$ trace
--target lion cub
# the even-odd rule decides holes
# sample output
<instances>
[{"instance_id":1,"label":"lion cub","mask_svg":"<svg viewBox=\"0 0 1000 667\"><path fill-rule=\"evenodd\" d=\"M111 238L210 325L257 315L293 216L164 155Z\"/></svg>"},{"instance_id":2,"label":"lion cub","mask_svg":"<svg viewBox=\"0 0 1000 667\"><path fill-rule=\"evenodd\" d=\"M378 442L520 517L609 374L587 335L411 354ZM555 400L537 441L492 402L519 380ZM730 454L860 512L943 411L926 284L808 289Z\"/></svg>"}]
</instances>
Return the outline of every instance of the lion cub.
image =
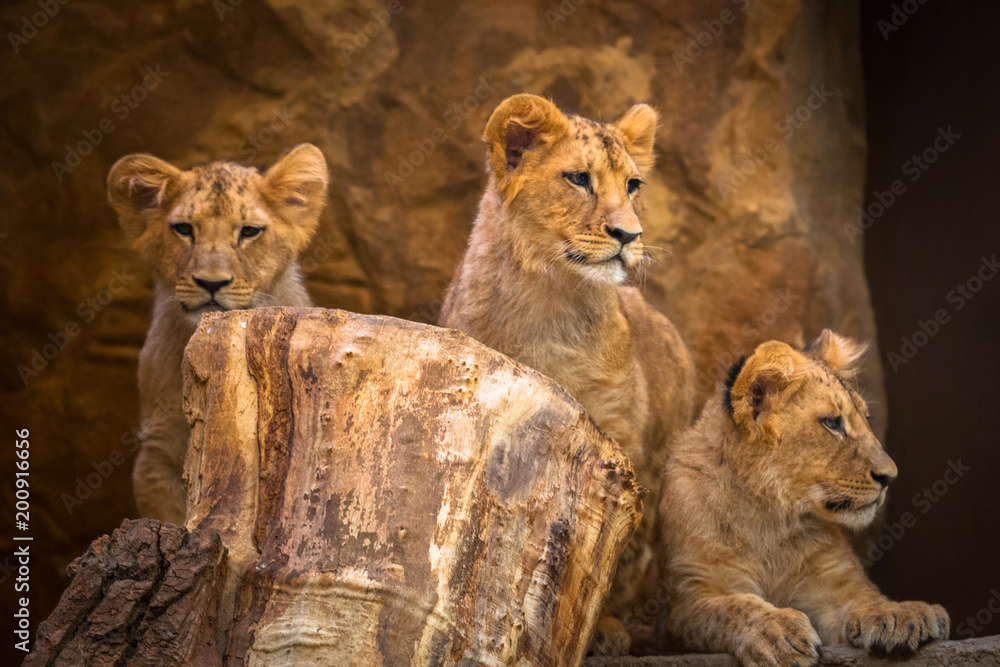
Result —
<instances>
[{"instance_id":1,"label":"lion cub","mask_svg":"<svg viewBox=\"0 0 1000 667\"><path fill-rule=\"evenodd\" d=\"M762 344L743 364L734 366L727 382L694 425L678 438L665 468L661 510L662 568L668 591L668 632L690 650L734 652L744 666L817 664L817 645L847 642L861 648L913 650L929 640L949 636L949 618L943 607L922 602L894 602L883 596L867 578L843 531L869 526L898 470L869 427L866 404L853 386L854 366L866 347L826 330L801 353L776 340Z\"/></svg>"},{"instance_id":2,"label":"lion cub","mask_svg":"<svg viewBox=\"0 0 1000 667\"><path fill-rule=\"evenodd\" d=\"M485 129L490 176L464 257L449 288L439 324L459 330L556 380L583 405L600 427L621 445L633 464L639 482L648 489L658 490L666 442L673 432L687 425L692 417L694 368L692 358L676 329L633 288L621 286L627 271L641 262L643 248L637 204L643 176L653 165L657 115L647 104L636 105L615 123L602 123L564 114L545 98L526 94L509 97L494 111ZM619 565L607 612L618 615L629 607L653 553L652 512L648 512Z\"/></svg>"},{"instance_id":3,"label":"lion cub","mask_svg":"<svg viewBox=\"0 0 1000 667\"><path fill-rule=\"evenodd\" d=\"M134 491L140 515L178 524L185 522L186 492L181 478L190 430L182 410L182 360L185 347L203 313L274 305L311 306L295 257L313 237L326 196L328 175L325 159L317 147L303 143L264 173L229 162L216 162L184 172L149 154L133 154L118 160L108 175L108 199L133 247L154 272L154 307L152 323L140 355L138 372L141 418L140 447L133 474Z\"/></svg>"}]
</instances>

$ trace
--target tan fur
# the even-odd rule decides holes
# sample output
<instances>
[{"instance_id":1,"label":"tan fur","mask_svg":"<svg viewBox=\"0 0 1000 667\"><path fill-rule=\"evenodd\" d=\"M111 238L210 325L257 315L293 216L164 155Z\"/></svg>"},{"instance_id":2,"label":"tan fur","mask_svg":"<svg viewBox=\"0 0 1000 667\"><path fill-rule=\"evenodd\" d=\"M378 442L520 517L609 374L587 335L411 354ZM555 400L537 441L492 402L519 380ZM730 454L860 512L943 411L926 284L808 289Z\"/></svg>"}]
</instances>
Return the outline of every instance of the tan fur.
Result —
<instances>
[{"instance_id":1,"label":"tan fur","mask_svg":"<svg viewBox=\"0 0 1000 667\"><path fill-rule=\"evenodd\" d=\"M942 607L924 602L891 602L867 579L844 531L867 527L885 498L885 487L874 477L894 478L897 470L868 425L867 407L853 385L854 366L865 348L827 330L801 353L775 340L759 345L732 383L729 397L722 387L693 427L680 436L666 465L661 503L661 565L667 586L670 638L692 650L733 652L745 666L816 664L816 644L848 643L864 648L912 650L930 639L948 637L950 619ZM826 427L820 419L841 416L844 434Z\"/></svg>"},{"instance_id":2,"label":"tan fur","mask_svg":"<svg viewBox=\"0 0 1000 667\"><path fill-rule=\"evenodd\" d=\"M275 305L306 306L311 305L295 259L314 234L326 196L327 170L324 157L317 147L303 143L264 173L229 162L216 162L184 172L146 153L123 157L112 168L108 177L108 198L134 248L153 271L155 300L152 324L139 358L141 445L133 473L134 492L141 515L179 524L184 524L186 493L181 479L189 432L182 410L181 367L184 349L203 312ZM212 294L197 282L232 281ZM178 222L191 225L193 237L185 236L169 226ZM241 239L242 228L262 228L256 236Z\"/></svg>"},{"instance_id":3,"label":"tan fur","mask_svg":"<svg viewBox=\"0 0 1000 667\"><path fill-rule=\"evenodd\" d=\"M534 95L518 95L504 101L491 116L485 132L491 174L465 255L445 298L440 324L460 330L558 381L627 452L640 482L654 493L651 508L621 562L607 610L616 615L630 609L643 573L653 556L652 517L666 443L673 432L689 424L693 407L693 361L679 334L666 318L649 306L637 290L619 285L644 257L641 236L626 243L609 235L610 228L636 234L642 231L636 208L639 195L626 192L629 179L638 178L652 166L656 113L646 105L636 105L616 123L602 123L564 114L548 101ZM575 186L563 175L570 172L586 172L591 178L591 189Z\"/></svg>"}]
</instances>

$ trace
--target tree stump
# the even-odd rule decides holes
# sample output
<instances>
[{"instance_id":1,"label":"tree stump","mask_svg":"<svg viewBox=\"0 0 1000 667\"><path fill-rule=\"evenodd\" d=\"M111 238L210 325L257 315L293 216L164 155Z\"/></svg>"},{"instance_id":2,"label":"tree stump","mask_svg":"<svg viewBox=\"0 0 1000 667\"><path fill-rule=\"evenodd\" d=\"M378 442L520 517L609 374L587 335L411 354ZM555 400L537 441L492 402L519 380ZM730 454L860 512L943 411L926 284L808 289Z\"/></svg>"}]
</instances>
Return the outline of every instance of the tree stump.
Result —
<instances>
[{"instance_id":1,"label":"tree stump","mask_svg":"<svg viewBox=\"0 0 1000 667\"><path fill-rule=\"evenodd\" d=\"M202 545L200 560L216 568L211 587L205 582L161 630L176 644L159 664L291 665L472 664L576 665L583 659L622 550L641 517L641 490L618 445L605 436L572 398L552 381L457 332L394 319L318 309L263 309L204 316L185 353L185 411L193 427L186 465L189 543ZM140 656L135 640L152 640L152 606L111 600L115 587L91 587L87 604L78 604L77 576L39 639L37 664L52 664L73 641L100 645L86 621L103 605L130 609L117 631L127 655ZM162 576L169 557L150 570L145 582ZM216 535L226 556L209 548ZM121 554L102 562L113 571ZM142 588L127 599L153 595Z\"/></svg>"}]
</instances>

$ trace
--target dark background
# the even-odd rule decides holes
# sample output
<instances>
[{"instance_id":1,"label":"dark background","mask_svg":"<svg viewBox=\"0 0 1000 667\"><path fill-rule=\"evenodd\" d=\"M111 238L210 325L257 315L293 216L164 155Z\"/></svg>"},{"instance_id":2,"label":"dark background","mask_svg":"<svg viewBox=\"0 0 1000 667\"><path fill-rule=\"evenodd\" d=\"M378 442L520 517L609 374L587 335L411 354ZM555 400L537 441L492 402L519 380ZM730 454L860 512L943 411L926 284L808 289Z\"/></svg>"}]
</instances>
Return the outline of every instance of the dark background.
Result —
<instances>
[{"instance_id":1,"label":"dark background","mask_svg":"<svg viewBox=\"0 0 1000 667\"><path fill-rule=\"evenodd\" d=\"M998 183L1000 83L997 28L1000 24L1000 3L928 0L896 31L884 38L878 22L889 17L898 2L878 1L864 2L862 20L869 149L866 208L898 178L908 188L865 233L866 263L878 331L890 411L887 445L900 469L888 515L890 525L908 511L916 519L873 566L873 577L889 596L933 600L950 610L954 638L1000 633L1000 614L991 614L986 607L1000 587L1000 488L998 482L1000 295L1000 278L989 281L959 310L947 300L950 291L976 274L982 259L1000 255L1000 203ZM906 162L932 145L939 128L950 128L962 137L914 182L902 171ZM951 319L907 362L894 368L889 359L938 309L945 309ZM931 488L958 461L970 469L939 497ZM927 487L938 501L915 499ZM977 629L966 618L981 613Z\"/></svg>"}]
</instances>

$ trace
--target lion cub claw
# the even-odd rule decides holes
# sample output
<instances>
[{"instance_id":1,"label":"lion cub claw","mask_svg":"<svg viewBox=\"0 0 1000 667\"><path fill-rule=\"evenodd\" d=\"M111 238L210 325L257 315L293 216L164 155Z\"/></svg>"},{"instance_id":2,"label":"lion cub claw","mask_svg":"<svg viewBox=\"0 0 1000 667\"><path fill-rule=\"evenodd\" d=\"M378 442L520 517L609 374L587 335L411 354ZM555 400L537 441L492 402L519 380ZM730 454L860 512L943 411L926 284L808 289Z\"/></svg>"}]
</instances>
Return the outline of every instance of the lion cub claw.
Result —
<instances>
[{"instance_id":1,"label":"lion cub claw","mask_svg":"<svg viewBox=\"0 0 1000 667\"><path fill-rule=\"evenodd\" d=\"M805 614L793 609L785 608L774 610L758 623L755 623L745 643L736 653L743 667L807 667L818 663L818 650L821 640Z\"/></svg>"},{"instance_id":2,"label":"lion cub claw","mask_svg":"<svg viewBox=\"0 0 1000 667\"><path fill-rule=\"evenodd\" d=\"M886 652L901 651L914 651L920 646L934 639L943 639L949 637L950 623L947 612L939 605L916 601L905 602L880 601L859 606L851 610L847 617L844 630L845 638L853 645L859 648L881 650Z\"/></svg>"}]
</instances>

